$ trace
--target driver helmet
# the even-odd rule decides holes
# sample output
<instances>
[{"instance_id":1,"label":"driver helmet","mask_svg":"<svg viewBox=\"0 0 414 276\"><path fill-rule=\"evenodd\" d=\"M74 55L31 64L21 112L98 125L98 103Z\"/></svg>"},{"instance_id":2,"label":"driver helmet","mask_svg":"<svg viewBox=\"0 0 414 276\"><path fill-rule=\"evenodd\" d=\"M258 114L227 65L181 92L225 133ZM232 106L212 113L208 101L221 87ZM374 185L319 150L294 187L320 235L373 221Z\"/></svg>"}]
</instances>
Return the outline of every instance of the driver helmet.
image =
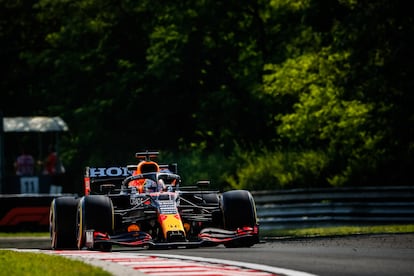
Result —
<instances>
[{"instance_id":1,"label":"driver helmet","mask_svg":"<svg viewBox=\"0 0 414 276\"><path fill-rule=\"evenodd\" d=\"M155 181L150 179L146 179L144 185L145 192L148 193L159 192L161 190L160 185L158 185Z\"/></svg>"}]
</instances>

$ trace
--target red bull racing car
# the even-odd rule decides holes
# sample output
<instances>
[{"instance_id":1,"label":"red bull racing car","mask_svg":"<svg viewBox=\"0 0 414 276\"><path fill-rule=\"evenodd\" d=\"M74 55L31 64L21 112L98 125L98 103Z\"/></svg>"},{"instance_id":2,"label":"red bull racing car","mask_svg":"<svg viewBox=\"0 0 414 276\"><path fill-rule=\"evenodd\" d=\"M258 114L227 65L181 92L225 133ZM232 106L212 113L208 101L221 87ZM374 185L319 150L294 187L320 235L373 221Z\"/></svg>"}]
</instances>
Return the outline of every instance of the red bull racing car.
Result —
<instances>
[{"instance_id":1,"label":"red bull racing car","mask_svg":"<svg viewBox=\"0 0 414 276\"><path fill-rule=\"evenodd\" d=\"M220 192L207 189L209 181L199 181L196 186L186 187L181 185L181 179L177 172L177 164L162 165L152 160L159 152L137 152L136 157L140 159L139 164L122 167L109 167L103 168L87 167L84 181L85 195L81 197L58 197L52 201L50 209L50 233L52 249L88 249L110 251L114 245L155 248L168 248L210 246L222 244L227 247L249 247L259 242L259 229L254 200L250 192L243 190Z\"/></svg>"}]
</instances>

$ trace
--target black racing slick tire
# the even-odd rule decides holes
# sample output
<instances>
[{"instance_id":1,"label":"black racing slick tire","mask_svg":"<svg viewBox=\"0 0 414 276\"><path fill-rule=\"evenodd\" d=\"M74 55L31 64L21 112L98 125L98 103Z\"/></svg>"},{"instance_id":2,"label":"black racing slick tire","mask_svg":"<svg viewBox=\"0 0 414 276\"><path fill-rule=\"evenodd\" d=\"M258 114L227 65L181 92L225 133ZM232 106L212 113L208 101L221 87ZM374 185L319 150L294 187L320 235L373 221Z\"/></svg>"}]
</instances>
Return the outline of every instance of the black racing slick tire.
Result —
<instances>
[{"instance_id":1,"label":"black racing slick tire","mask_svg":"<svg viewBox=\"0 0 414 276\"><path fill-rule=\"evenodd\" d=\"M82 249L85 245L86 239L86 230L93 230L97 232L105 233L109 235L112 234L114 227L114 211L112 202L110 198L106 196L100 195L91 195L82 197L78 204L77 217L77 245L78 249ZM109 242L104 244L96 245L91 249L102 251L111 251L112 246Z\"/></svg>"},{"instance_id":2,"label":"black racing slick tire","mask_svg":"<svg viewBox=\"0 0 414 276\"><path fill-rule=\"evenodd\" d=\"M232 191L224 192L222 195L222 206L224 229L233 231L243 227L256 227L258 223L255 204L252 196L250 192L245 190L234 190ZM258 242L258 236L250 239L246 239L239 241L237 240L224 244L227 247L249 247L253 245Z\"/></svg>"},{"instance_id":3,"label":"black racing slick tire","mask_svg":"<svg viewBox=\"0 0 414 276\"><path fill-rule=\"evenodd\" d=\"M76 219L77 207L79 199L74 197L60 197L54 199L51 203L50 209L49 224L49 229L51 241L51 248L55 250L66 249L77 249L76 223Z\"/></svg>"}]
</instances>

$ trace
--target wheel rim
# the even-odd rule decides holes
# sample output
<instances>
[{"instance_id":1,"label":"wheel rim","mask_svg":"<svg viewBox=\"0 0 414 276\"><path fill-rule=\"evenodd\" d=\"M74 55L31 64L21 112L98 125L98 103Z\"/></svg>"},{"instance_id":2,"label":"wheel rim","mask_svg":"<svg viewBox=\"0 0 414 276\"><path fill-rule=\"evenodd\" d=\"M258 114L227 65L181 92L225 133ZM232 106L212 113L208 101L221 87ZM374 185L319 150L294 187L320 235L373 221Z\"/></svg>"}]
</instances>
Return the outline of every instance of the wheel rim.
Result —
<instances>
[{"instance_id":1,"label":"wheel rim","mask_svg":"<svg viewBox=\"0 0 414 276\"><path fill-rule=\"evenodd\" d=\"M53 201L50 209L49 218L49 230L50 234L51 244L52 249L55 249L56 247L56 228L55 209L55 201Z\"/></svg>"},{"instance_id":2,"label":"wheel rim","mask_svg":"<svg viewBox=\"0 0 414 276\"><path fill-rule=\"evenodd\" d=\"M82 198L79 202L78 209L77 207L76 223L76 227L77 245L78 249L82 249L84 241L84 235L83 231L84 227L83 222L83 207L82 209L84 198Z\"/></svg>"}]
</instances>

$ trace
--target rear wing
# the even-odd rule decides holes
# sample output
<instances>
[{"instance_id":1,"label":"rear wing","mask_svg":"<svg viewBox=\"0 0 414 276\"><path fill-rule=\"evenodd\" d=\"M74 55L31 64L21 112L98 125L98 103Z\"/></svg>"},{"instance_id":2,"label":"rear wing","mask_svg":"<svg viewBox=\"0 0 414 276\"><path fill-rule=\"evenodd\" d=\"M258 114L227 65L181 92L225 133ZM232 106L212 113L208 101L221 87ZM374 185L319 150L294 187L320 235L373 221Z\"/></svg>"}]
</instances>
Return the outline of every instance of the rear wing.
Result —
<instances>
[{"instance_id":1,"label":"rear wing","mask_svg":"<svg viewBox=\"0 0 414 276\"><path fill-rule=\"evenodd\" d=\"M159 152L157 151L148 151L148 150L144 152L137 152L135 155L135 157L141 160L150 161L151 161L151 158L157 158L159 154Z\"/></svg>"}]
</instances>

